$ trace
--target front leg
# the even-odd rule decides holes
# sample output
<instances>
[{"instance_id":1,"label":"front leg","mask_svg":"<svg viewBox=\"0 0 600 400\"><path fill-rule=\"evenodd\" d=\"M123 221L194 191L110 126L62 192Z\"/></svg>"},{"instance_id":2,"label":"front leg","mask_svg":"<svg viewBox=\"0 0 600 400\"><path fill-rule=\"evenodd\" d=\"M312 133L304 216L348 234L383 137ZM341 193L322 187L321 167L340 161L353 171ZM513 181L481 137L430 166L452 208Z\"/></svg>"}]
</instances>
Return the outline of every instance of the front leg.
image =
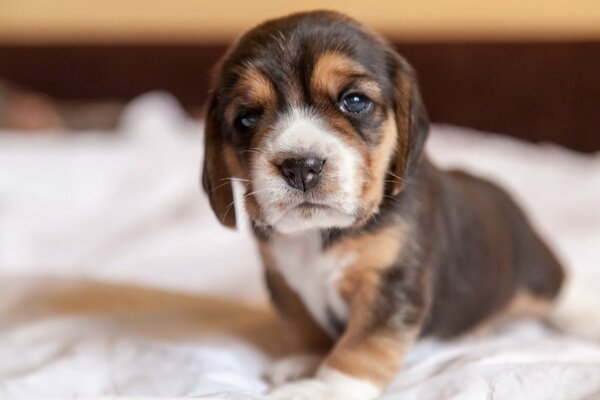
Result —
<instances>
[{"instance_id":1,"label":"front leg","mask_svg":"<svg viewBox=\"0 0 600 400\"><path fill-rule=\"evenodd\" d=\"M368 279L362 283L351 299L348 325L344 333L317 371L314 378L302 380L279 387L271 393L271 398L279 400L368 400L377 398L391 379L395 376L400 369L405 355L417 337L423 320L424 308L409 301L396 309L387 307L388 312L376 308L382 306L382 301L393 301L398 299L382 298L379 282L380 275L376 273L377 279Z\"/></svg>"},{"instance_id":2,"label":"front leg","mask_svg":"<svg viewBox=\"0 0 600 400\"><path fill-rule=\"evenodd\" d=\"M278 400L367 400L374 399L381 395L384 388L400 369L405 353L414 341L414 334L405 334L386 332L379 332L362 339L349 335L344 337L319 368L314 378L302 380L284 385L271 392L271 398Z\"/></svg>"},{"instance_id":3,"label":"front leg","mask_svg":"<svg viewBox=\"0 0 600 400\"><path fill-rule=\"evenodd\" d=\"M277 270L270 268L267 263L266 279L269 291L273 302L276 307L283 325L287 348L289 355L275 362L266 372L266 377L273 385L277 386L287 382L314 375L326 354L332 348L332 340L312 318L299 297L287 284L284 278Z\"/></svg>"}]
</instances>

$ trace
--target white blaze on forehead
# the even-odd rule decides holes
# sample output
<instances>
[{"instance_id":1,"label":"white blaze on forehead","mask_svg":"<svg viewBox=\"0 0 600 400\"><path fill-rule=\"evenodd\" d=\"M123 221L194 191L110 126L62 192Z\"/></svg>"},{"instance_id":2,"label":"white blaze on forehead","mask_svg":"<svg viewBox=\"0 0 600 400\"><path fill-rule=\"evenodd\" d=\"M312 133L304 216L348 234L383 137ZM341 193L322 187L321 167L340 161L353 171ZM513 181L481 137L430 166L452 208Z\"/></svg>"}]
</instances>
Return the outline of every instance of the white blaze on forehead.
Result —
<instances>
[{"instance_id":1,"label":"white blaze on forehead","mask_svg":"<svg viewBox=\"0 0 600 400\"><path fill-rule=\"evenodd\" d=\"M281 151L297 153L300 156L313 153L324 158L332 152L345 148L346 158L350 157L354 151L329 128L326 125L321 119L314 115L313 116L309 110L293 109L278 122L275 135L270 145L273 151Z\"/></svg>"},{"instance_id":2,"label":"white blaze on forehead","mask_svg":"<svg viewBox=\"0 0 600 400\"><path fill-rule=\"evenodd\" d=\"M360 184L357 180L357 170L362 162L358 153L347 143L328 127L325 122L309 110L295 108L291 110L283 116L261 145L261 150L252 173L253 184L256 198L268 223L277 227L277 222L281 220L284 231L294 231L294 225L298 225L298 231L315 226L314 223L320 222L319 227L336 226L348 226L355 220L352 216L357 208ZM273 159L281 161L281 157L290 158L304 158L310 156L325 159L325 168L322 182L329 182L340 189L335 193L330 193L314 200L333 207L338 211L332 211L329 216L319 212L314 219L308 218L302 219L290 209L304 202L304 193L289 187L280 174L273 172ZM321 226L326 222L328 226Z\"/></svg>"}]
</instances>

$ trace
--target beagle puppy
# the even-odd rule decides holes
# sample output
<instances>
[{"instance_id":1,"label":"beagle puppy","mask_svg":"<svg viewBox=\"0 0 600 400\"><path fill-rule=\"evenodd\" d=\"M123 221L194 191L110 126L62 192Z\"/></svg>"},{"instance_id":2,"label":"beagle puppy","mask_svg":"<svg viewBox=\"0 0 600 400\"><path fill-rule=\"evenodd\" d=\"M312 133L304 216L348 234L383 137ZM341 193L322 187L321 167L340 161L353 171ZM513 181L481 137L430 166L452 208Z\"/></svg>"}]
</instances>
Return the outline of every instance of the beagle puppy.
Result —
<instances>
[{"instance_id":1,"label":"beagle puppy","mask_svg":"<svg viewBox=\"0 0 600 400\"><path fill-rule=\"evenodd\" d=\"M236 227L232 181L239 181L244 188L243 200L265 267L267 286L287 332L292 355L276 364L270 375L276 387L270 394L273 399L376 399L399 370L409 347L421 337L449 338L462 333L489 318L510 311L543 313L558 293L564 278L563 268L509 195L495 184L459 171L441 171L422 152L429 130L429 122L412 67L384 39L348 17L335 12L321 11L296 14L265 22L243 35L227 52L216 71L206 116L203 185L217 218L227 227Z\"/></svg>"}]
</instances>

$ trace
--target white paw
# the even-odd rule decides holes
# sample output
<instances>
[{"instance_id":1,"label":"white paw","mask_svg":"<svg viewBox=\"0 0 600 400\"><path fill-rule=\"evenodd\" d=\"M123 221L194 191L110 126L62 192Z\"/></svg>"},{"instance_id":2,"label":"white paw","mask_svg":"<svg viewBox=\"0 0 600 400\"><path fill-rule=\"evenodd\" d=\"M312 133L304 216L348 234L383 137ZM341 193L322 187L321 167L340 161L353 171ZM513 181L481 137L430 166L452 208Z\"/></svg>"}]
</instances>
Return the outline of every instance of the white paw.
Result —
<instances>
[{"instance_id":1,"label":"white paw","mask_svg":"<svg viewBox=\"0 0 600 400\"><path fill-rule=\"evenodd\" d=\"M551 321L561 329L567 332L587 339L600 341L600 292L594 287L595 282L589 282L571 277L565 283L557 300L554 309L550 315Z\"/></svg>"},{"instance_id":2,"label":"white paw","mask_svg":"<svg viewBox=\"0 0 600 400\"><path fill-rule=\"evenodd\" d=\"M275 400L347 400L342 397L338 397L334 396L329 389L327 384L320 380L314 378L312 379L306 379L282 385L270 392L269 398Z\"/></svg>"},{"instance_id":3,"label":"white paw","mask_svg":"<svg viewBox=\"0 0 600 400\"><path fill-rule=\"evenodd\" d=\"M278 386L290 381L292 381L311 376L316 372L318 366L322 359L322 356L315 354L299 354L287 357L286 357L277 361L271 365L265 373L266 377L274 386Z\"/></svg>"},{"instance_id":4,"label":"white paw","mask_svg":"<svg viewBox=\"0 0 600 400\"><path fill-rule=\"evenodd\" d=\"M371 383L363 380L354 378L337 371L327 368L322 368L318 373L316 378L302 380L285 384L276 388L269 393L269 398L273 400L372 400L378 397L381 393L380 389Z\"/></svg>"}]
</instances>

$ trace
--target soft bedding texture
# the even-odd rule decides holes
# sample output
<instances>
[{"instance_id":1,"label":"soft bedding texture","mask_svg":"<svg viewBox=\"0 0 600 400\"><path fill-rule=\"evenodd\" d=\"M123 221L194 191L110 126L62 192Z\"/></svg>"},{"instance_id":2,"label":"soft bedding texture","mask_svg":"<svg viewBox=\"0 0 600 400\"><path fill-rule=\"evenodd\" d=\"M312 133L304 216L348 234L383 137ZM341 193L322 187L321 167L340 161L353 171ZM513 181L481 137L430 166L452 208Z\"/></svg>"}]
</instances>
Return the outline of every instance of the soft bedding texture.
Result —
<instances>
[{"instance_id":1,"label":"soft bedding texture","mask_svg":"<svg viewBox=\"0 0 600 400\"><path fill-rule=\"evenodd\" d=\"M0 400L39 397L194 397L216 399L263 399L268 387L260 375L280 349L280 339L273 316L268 310L260 265L253 242L245 226L236 233L219 226L198 183L202 147L201 124L186 119L176 102L166 94L149 94L138 99L127 107L117 133L90 132L67 135L29 136L0 131ZM563 334L534 320L521 320L501 325L492 332L478 332L450 342L423 341L409 353L406 366L386 392L384 399L600 399L600 345ZM449 126L434 126L427 152L442 167L459 167L491 179L510 190L571 271L591 286L600 287L600 155L582 155L551 145L533 145L502 137Z\"/></svg>"}]
</instances>

